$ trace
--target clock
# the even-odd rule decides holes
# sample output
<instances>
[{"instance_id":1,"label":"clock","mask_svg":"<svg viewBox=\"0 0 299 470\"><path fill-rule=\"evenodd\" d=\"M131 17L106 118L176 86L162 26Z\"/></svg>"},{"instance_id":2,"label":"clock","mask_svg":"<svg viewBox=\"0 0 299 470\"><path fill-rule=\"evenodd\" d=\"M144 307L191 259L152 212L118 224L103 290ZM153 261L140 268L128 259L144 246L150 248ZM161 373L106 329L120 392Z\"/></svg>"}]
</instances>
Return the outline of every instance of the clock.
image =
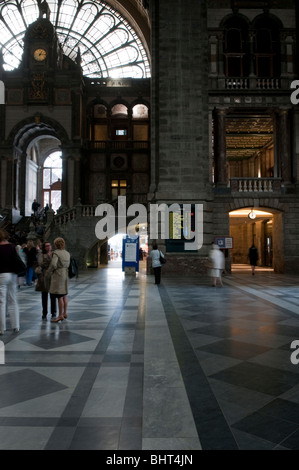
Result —
<instances>
[{"instance_id":1,"label":"clock","mask_svg":"<svg viewBox=\"0 0 299 470\"><path fill-rule=\"evenodd\" d=\"M253 208L250 213L249 211L248 217L253 220L256 218L256 214L253 210Z\"/></svg>"},{"instance_id":2,"label":"clock","mask_svg":"<svg viewBox=\"0 0 299 470\"><path fill-rule=\"evenodd\" d=\"M33 56L36 61L41 62L45 60L47 56L47 54L46 50L42 48L39 48L34 51Z\"/></svg>"}]
</instances>

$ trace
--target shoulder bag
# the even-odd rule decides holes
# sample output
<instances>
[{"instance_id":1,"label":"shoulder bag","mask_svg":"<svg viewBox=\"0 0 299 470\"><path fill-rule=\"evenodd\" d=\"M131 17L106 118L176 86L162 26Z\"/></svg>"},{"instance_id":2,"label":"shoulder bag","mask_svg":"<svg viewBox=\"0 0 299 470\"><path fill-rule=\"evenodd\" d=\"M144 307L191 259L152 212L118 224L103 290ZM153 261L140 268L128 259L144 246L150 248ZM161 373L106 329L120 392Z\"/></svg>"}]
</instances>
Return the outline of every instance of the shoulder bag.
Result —
<instances>
[{"instance_id":1,"label":"shoulder bag","mask_svg":"<svg viewBox=\"0 0 299 470\"><path fill-rule=\"evenodd\" d=\"M26 266L18 254L16 250L15 250L13 255L12 264L13 272L19 276L17 277L21 277L25 276L26 270Z\"/></svg>"},{"instance_id":2,"label":"shoulder bag","mask_svg":"<svg viewBox=\"0 0 299 470\"><path fill-rule=\"evenodd\" d=\"M159 259L161 264L165 264L166 262L165 256L164 258L162 255L160 250L160 258Z\"/></svg>"}]
</instances>

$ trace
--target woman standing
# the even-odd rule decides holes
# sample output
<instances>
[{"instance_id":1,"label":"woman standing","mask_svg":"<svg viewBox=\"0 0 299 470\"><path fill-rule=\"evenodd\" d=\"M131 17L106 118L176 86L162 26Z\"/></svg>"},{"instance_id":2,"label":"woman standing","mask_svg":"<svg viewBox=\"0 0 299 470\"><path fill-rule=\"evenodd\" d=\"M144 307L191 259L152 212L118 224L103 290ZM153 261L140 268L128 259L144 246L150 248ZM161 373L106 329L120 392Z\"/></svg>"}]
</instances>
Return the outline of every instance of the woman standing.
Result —
<instances>
[{"instance_id":1,"label":"woman standing","mask_svg":"<svg viewBox=\"0 0 299 470\"><path fill-rule=\"evenodd\" d=\"M20 327L20 323L19 310L17 298L17 274L13 273L14 267L13 265L16 254L16 249L14 245L8 242L9 236L5 230L0 229L0 334L2 335L6 329L6 312L9 315L12 328L13 328L14 332L18 332Z\"/></svg>"},{"instance_id":2,"label":"woman standing","mask_svg":"<svg viewBox=\"0 0 299 470\"><path fill-rule=\"evenodd\" d=\"M155 284L160 284L161 276L161 267L160 256L164 257L163 253L159 250L157 244L153 244L153 248L150 254L150 256L152 260L152 267L154 272L155 280Z\"/></svg>"},{"instance_id":3,"label":"woman standing","mask_svg":"<svg viewBox=\"0 0 299 470\"><path fill-rule=\"evenodd\" d=\"M58 238L54 240L54 245L55 249L53 253L51 262L49 267L45 275L50 277L50 287L49 292L54 295L57 300L58 300L59 316L50 320L53 322L57 322L62 321L67 317L68 297L67 299L68 289L68 269L70 262L70 256L69 252L65 250L65 242L63 238Z\"/></svg>"},{"instance_id":4,"label":"woman standing","mask_svg":"<svg viewBox=\"0 0 299 470\"><path fill-rule=\"evenodd\" d=\"M45 274L50 265L52 258L52 245L48 242L43 243L41 252L38 253L38 259L37 257L38 266L35 271L38 276L36 287L36 291L40 291L42 298L42 319L46 319L48 311L48 300L50 284L50 280L49 277L46 277ZM56 318L56 299L54 295L50 293L51 313L52 318Z\"/></svg>"}]
</instances>

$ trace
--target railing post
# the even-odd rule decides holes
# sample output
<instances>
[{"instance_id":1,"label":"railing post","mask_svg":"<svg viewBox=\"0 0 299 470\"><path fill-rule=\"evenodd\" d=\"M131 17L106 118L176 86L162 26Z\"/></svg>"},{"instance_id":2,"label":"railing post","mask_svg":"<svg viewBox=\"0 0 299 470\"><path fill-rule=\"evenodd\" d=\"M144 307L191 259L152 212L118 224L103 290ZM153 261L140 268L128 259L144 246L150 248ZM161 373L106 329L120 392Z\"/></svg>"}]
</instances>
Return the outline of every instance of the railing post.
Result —
<instances>
[{"instance_id":1,"label":"railing post","mask_svg":"<svg viewBox=\"0 0 299 470\"><path fill-rule=\"evenodd\" d=\"M247 177L237 178L230 178L230 183L231 191L234 192L244 193L251 192L249 193L256 192L276 192L280 191L281 183L279 178L245 178Z\"/></svg>"}]
</instances>

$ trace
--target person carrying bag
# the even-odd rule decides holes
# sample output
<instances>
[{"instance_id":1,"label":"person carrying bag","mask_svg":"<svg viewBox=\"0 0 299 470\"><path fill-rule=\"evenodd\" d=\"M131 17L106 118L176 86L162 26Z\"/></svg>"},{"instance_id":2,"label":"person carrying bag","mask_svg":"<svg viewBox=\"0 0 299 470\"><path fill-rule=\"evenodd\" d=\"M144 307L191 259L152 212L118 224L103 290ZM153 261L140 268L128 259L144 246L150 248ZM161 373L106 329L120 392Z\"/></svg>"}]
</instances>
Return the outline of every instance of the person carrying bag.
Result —
<instances>
[{"instance_id":1,"label":"person carrying bag","mask_svg":"<svg viewBox=\"0 0 299 470\"><path fill-rule=\"evenodd\" d=\"M158 248L157 244L153 244L153 248L150 254L150 256L152 260L152 267L154 272L155 280L155 284L159 286L161 279L161 268L163 263L164 265L166 261L163 254Z\"/></svg>"}]
</instances>

